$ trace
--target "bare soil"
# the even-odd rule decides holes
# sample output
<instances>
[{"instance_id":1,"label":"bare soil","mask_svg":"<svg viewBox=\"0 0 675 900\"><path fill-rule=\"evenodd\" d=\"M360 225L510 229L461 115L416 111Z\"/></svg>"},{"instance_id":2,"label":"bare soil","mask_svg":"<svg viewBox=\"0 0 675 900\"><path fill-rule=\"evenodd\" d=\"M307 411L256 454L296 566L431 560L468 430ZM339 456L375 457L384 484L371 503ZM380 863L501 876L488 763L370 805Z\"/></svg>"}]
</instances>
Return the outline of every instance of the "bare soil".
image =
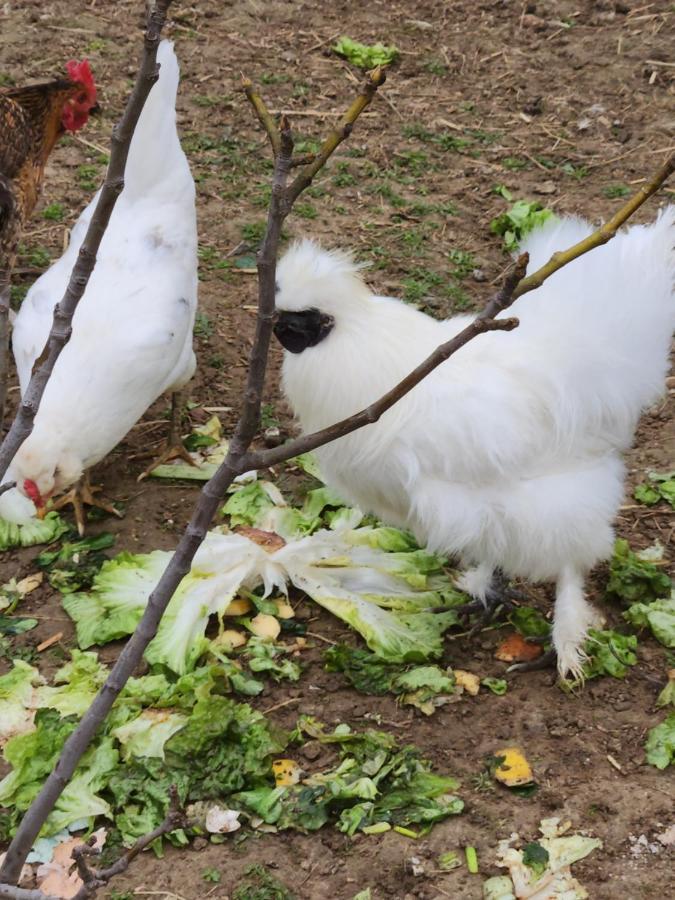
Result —
<instances>
[{"instance_id":1,"label":"bare soil","mask_svg":"<svg viewBox=\"0 0 675 900\"><path fill-rule=\"evenodd\" d=\"M270 163L266 143L238 87L241 71L260 86L272 110L288 111L298 140L317 140L353 98L359 74L329 51L337 35L395 44L403 51L378 98L288 222L287 238L305 233L354 250L373 264L367 277L381 293L405 294L439 317L485 301L509 262L488 223L508 205L492 190L496 184L562 212L607 219L675 145L675 8L671 2L507 2L503 0L320 2L176 2L169 31L183 68L178 120L197 184L201 258L200 307L196 338L199 370L190 388L192 423L216 406L226 427L234 422L253 331L256 279L249 271L221 266L244 239L255 249L256 226L263 222ZM604 847L574 868L594 900L675 897L672 854L634 851L633 837L652 837L672 821L675 793L672 776L644 764L645 732L661 719L653 704L665 677L666 653L646 636L639 643L639 663L624 680L600 679L575 696L561 692L548 672L511 678L505 697L485 693L442 708L429 720L397 707L393 699L360 696L322 668L320 639L304 658L307 670L297 687L270 686L258 703L262 710L292 700L271 714L281 725L292 726L299 711L359 727L374 722L421 747L438 768L459 777L467 810L416 843L398 834L350 839L336 832L253 836L242 843L171 851L161 861L146 853L104 896L133 889L141 896L225 900L251 862L265 865L300 898L348 900L368 885L374 898L480 898L482 879L461 869L441 874L434 863L440 851L475 845L483 877L496 873L492 855L498 841L515 831L532 840L541 817L557 815L603 839ZM24 241L19 284L26 285L61 251L68 231L102 177L109 136L135 71L143 3L97 1L19 2L0 6L0 77L20 83L60 72L68 58L88 55L100 87L102 114L80 135L62 141L47 167L43 197ZM94 473L109 494L125 503L125 519L91 525L117 533L117 551L173 547L196 499L197 488L134 480L162 438L167 404L162 398ZM674 390L645 416L630 461L632 482L641 480L646 470L672 468L675 459ZM507 741L523 746L542 786L534 798L518 798L501 790L479 791L472 779L482 771L483 759ZM28 598L23 608L41 622L26 639L34 645L61 630L61 642L40 656L45 672L59 664L74 635L57 594L45 587ZM640 509L628 498L616 527L636 547L660 539L672 560L675 518L670 508ZM492 659L499 632L490 631L473 640L448 640L446 662L501 677L504 666ZM288 434L293 428L278 390L279 349L274 347L265 422L279 421ZM304 603L299 612L311 620L311 631L330 641L349 635L338 621ZM35 551L5 554L1 580L29 572ZM603 569L593 575L593 595L613 623L619 614L602 601ZM532 599L547 609L551 598L547 588L531 588ZM63 205L62 221L43 217L53 203ZM419 856L426 874L413 877L408 860ZM207 868L220 870L220 884L203 880ZM655 216L654 200L637 217L644 221ZM294 477L284 469L276 474L283 489ZM111 660L119 647L105 647L102 658Z\"/></svg>"}]
</instances>

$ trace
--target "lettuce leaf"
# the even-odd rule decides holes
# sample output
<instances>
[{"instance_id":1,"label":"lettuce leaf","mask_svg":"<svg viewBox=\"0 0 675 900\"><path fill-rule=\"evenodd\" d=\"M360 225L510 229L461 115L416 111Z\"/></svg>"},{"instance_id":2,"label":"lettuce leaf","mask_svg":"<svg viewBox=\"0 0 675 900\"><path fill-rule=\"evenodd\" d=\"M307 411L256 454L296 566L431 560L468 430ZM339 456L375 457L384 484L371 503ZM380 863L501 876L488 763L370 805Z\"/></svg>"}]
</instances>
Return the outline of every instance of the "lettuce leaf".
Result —
<instances>
[{"instance_id":1,"label":"lettuce leaf","mask_svg":"<svg viewBox=\"0 0 675 900\"><path fill-rule=\"evenodd\" d=\"M69 530L68 526L56 512L50 512L42 519L32 519L25 524L19 525L8 521L0 518L0 551L16 548L51 543Z\"/></svg>"},{"instance_id":2,"label":"lettuce leaf","mask_svg":"<svg viewBox=\"0 0 675 900\"><path fill-rule=\"evenodd\" d=\"M19 659L14 659L12 671L0 677L0 748L12 737L33 729L34 712L37 705L35 698L36 686L42 682L42 678L36 668Z\"/></svg>"},{"instance_id":3,"label":"lettuce leaf","mask_svg":"<svg viewBox=\"0 0 675 900\"><path fill-rule=\"evenodd\" d=\"M673 712L660 724L649 731L645 748L647 761L659 769L664 769L675 762L675 712Z\"/></svg>"},{"instance_id":4,"label":"lettuce leaf","mask_svg":"<svg viewBox=\"0 0 675 900\"><path fill-rule=\"evenodd\" d=\"M372 69L378 66L386 66L398 59L400 52L396 46L386 46L380 42L373 45L367 45L342 35L333 47L335 53L345 58L352 64L364 70Z\"/></svg>"},{"instance_id":5,"label":"lettuce leaf","mask_svg":"<svg viewBox=\"0 0 675 900\"><path fill-rule=\"evenodd\" d=\"M606 593L612 598L631 603L645 602L669 596L673 585L668 575L648 560L642 559L636 554L632 552L627 541L619 538L615 543L614 553L610 563L610 577L606 587Z\"/></svg>"},{"instance_id":6,"label":"lettuce leaf","mask_svg":"<svg viewBox=\"0 0 675 900\"><path fill-rule=\"evenodd\" d=\"M624 612L623 617L633 625L639 627L649 627L657 640L669 649L675 649L675 591L668 599L656 600L649 603L636 603L632 605Z\"/></svg>"}]
</instances>

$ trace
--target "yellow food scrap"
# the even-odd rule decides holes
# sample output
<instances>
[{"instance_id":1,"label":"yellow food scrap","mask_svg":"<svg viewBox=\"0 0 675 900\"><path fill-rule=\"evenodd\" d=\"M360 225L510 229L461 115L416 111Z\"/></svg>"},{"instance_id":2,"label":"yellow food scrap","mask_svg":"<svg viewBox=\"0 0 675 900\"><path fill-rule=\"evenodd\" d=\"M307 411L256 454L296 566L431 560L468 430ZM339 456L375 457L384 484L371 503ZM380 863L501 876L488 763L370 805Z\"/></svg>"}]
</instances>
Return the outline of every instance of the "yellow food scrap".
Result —
<instances>
[{"instance_id":1,"label":"yellow food scrap","mask_svg":"<svg viewBox=\"0 0 675 900\"><path fill-rule=\"evenodd\" d=\"M284 619L289 619L294 617L294 611L288 602L281 600L277 599L275 602L277 610L277 617Z\"/></svg>"},{"instance_id":2,"label":"yellow food scrap","mask_svg":"<svg viewBox=\"0 0 675 900\"><path fill-rule=\"evenodd\" d=\"M528 762L522 752L518 748L510 747L499 750L495 753L495 757L503 760L494 773L496 780L508 787L516 787L532 783L533 779L533 772Z\"/></svg>"},{"instance_id":3,"label":"yellow food scrap","mask_svg":"<svg viewBox=\"0 0 675 900\"><path fill-rule=\"evenodd\" d=\"M480 689L480 680L479 676L465 670L458 669L454 669L453 674L455 678L455 682L457 686L462 688L468 693L473 696L477 695Z\"/></svg>"},{"instance_id":4,"label":"yellow food scrap","mask_svg":"<svg viewBox=\"0 0 675 900\"><path fill-rule=\"evenodd\" d=\"M275 783L276 787L281 787L296 785L300 780L302 773L300 766L293 760L289 759L279 759L272 762L272 769L275 779Z\"/></svg>"},{"instance_id":5,"label":"yellow food scrap","mask_svg":"<svg viewBox=\"0 0 675 900\"><path fill-rule=\"evenodd\" d=\"M276 640L280 633L281 627L278 621L274 616L263 613L259 613L250 621L250 629L256 636L267 639L272 641Z\"/></svg>"},{"instance_id":6,"label":"yellow food scrap","mask_svg":"<svg viewBox=\"0 0 675 900\"><path fill-rule=\"evenodd\" d=\"M245 598L237 598L232 600L222 615L229 616L242 616L251 611L252 607L251 601Z\"/></svg>"},{"instance_id":7,"label":"yellow food scrap","mask_svg":"<svg viewBox=\"0 0 675 900\"><path fill-rule=\"evenodd\" d=\"M227 653L237 648L245 645L247 641L247 637L243 632L233 629L226 629L220 634L216 640L217 647Z\"/></svg>"}]
</instances>

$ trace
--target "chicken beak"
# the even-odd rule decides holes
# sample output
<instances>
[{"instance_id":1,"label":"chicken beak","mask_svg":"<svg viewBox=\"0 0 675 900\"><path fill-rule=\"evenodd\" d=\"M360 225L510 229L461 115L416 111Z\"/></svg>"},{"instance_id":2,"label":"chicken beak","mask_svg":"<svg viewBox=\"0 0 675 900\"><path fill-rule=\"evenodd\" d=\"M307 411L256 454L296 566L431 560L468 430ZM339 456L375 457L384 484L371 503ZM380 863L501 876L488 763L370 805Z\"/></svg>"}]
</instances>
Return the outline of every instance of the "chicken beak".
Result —
<instances>
[{"instance_id":1,"label":"chicken beak","mask_svg":"<svg viewBox=\"0 0 675 900\"><path fill-rule=\"evenodd\" d=\"M47 509L45 504L36 507L36 517L41 520L43 520L47 513Z\"/></svg>"}]
</instances>

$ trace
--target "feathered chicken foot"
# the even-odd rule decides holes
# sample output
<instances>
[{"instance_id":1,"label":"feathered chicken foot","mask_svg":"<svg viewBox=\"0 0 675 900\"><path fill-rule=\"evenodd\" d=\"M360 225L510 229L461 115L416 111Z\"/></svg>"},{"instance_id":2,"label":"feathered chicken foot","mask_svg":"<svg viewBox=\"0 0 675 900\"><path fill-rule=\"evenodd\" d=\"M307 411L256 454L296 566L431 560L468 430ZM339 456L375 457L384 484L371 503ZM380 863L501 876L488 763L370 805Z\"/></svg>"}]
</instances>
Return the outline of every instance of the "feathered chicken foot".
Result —
<instances>
[{"instance_id":1,"label":"feathered chicken foot","mask_svg":"<svg viewBox=\"0 0 675 900\"><path fill-rule=\"evenodd\" d=\"M179 458L190 465L197 467L198 463L194 460L183 444L180 435L180 413L181 407L180 392L174 392L171 396L171 408L169 430L166 447L162 454L156 459L138 476L137 481L140 482L150 475L154 469L173 459Z\"/></svg>"},{"instance_id":2,"label":"feathered chicken foot","mask_svg":"<svg viewBox=\"0 0 675 900\"><path fill-rule=\"evenodd\" d=\"M77 529L80 536L84 535L86 522L84 505L103 510L119 518L123 517L121 512L110 503L94 497L94 495L103 489L99 486L91 486L87 472L79 481L67 492L52 502L51 509L58 510L68 505L73 506Z\"/></svg>"}]
</instances>

